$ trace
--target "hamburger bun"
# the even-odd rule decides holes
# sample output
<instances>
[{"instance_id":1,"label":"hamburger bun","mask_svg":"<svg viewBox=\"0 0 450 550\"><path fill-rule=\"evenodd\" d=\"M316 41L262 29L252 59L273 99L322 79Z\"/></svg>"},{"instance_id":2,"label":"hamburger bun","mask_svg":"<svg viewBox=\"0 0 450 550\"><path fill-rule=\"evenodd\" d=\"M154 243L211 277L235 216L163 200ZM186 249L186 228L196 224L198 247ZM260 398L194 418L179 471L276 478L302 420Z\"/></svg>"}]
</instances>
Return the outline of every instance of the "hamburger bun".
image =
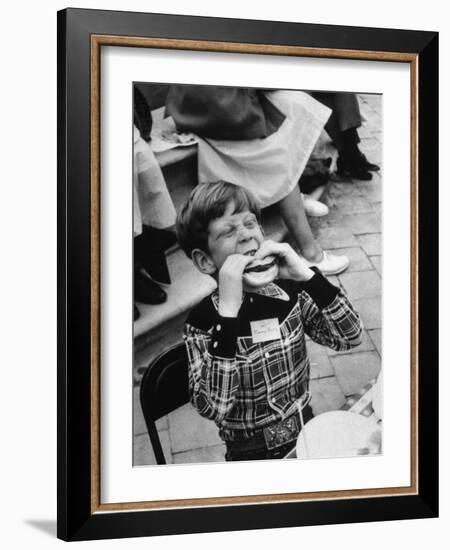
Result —
<instances>
[{"instance_id":1,"label":"hamburger bun","mask_svg":"<svg viewBox=\"0 0 450 550\"><path fill-rule=\"evenodd\" d=\"M249 288L260 288L268 284L277 278L279 272L277 259L274 255L269 255L262 259L257 259L248 264L243 273L243 281Z\"/></svg>"}]
</instances>

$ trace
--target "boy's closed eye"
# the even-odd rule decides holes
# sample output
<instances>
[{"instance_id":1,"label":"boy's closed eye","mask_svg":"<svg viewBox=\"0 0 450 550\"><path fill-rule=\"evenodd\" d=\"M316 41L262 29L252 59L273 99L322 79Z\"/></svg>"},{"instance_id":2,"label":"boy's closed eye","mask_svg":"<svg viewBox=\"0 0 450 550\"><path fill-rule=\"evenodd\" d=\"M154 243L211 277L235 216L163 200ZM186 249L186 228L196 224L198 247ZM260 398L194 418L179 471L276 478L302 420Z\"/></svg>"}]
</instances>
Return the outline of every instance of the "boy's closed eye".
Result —
<instances>
[{"instance_id":1,"label":"boy's closed eye","mask_svg":"<svg viewBox=\"0 0 450 550\"><path fill-rule=\"evenodd\" d=\"M219 239L233 236L237 230L237 226L233 225L229 225L221 230L216 238ZM244 225L246 229L254 229L258 224L258 223L255 217L251 217L251 218L245 220L243 224Z\"/></svg>"},{"instance_id":2,"label":"boy's closed eye","mask_svg":"<svg viewBox=\"0 0 450 550\"><path fill-rule=\"evenodd\" d=\"M231 237L234 233L236 228L233 226L229 226L221 231L217 237L217 239L225 238L227 237Z\"/></svg>"}]
</instances>

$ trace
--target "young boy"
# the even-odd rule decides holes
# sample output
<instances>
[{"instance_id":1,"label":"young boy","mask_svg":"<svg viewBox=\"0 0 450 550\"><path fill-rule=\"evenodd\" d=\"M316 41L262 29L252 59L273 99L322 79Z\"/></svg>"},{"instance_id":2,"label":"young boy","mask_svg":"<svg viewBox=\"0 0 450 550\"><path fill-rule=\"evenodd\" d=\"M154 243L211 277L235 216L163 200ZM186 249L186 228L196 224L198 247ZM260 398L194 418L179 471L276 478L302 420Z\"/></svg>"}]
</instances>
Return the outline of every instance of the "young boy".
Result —
<instances>
[{"instance_id":1,"label":"young boy","mask_svg":"<svg viewBox=\"0 0 450 550\"><path fill-rule=\"evenodd\" d=\"M342 292L334 286L316 269L310 269L305 261L287 244L265 240L260 223L260 210L253 197L243 188L227 182L203 183L194 189L178 216L177 231L180 245L200 271L215 278L219 288L195 307L187 319L184 336L189 358L189 378L192 403L202 416L214 420L225 443L227 460L244 460L281 458L294 447L301 428L312 416L309 400L309 362L306 350L305 333L314 341L337 350L346 350L361 342L362 326L358 315Z\"/></svg>"}]
</instances>

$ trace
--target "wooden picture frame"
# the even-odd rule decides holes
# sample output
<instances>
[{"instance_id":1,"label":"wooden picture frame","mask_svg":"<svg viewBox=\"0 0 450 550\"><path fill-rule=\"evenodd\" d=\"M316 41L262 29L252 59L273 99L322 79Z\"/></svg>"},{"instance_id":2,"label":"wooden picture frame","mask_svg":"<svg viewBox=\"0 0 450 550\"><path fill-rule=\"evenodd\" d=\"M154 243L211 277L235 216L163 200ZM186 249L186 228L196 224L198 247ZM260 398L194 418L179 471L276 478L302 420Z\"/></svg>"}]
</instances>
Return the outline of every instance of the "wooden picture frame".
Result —
<instances>
[{"instance_id":1,"label":"wooden picture frame","mask_svg":"<svg viewBox=\"0 0 450 550\"><path fill-rule=\"evenodd\" d=\"M438 34L433 32L350 27L75 9L58 12L58 537L67 540L79 540L342 523L433 517L438 515L438 289L437 281L438 173ZM296 494L244 496L134 503L102 504L100 497L100 219L100 50L106 46L182 50L338 59L356 59L409 64L411 72L411 446L411 483L409 487Z\"/></svg>"}]
</instances>

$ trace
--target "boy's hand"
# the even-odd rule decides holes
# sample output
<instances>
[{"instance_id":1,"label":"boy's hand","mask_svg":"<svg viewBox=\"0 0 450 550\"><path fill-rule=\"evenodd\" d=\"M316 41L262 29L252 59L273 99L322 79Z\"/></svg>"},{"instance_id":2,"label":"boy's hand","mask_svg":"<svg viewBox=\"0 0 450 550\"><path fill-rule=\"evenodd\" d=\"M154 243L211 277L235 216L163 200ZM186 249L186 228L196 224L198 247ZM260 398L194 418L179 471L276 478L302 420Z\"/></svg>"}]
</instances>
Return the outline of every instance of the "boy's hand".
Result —
<instances>
[{"instance_id":1,"label":"boy's hand","mask_svg":"<svg viewBox=\"0 0 450 550\"><path fill-rule=\"evenodd\" d=\"M298 281L306 281L312 278L314 273L307 265L303 259L297 254L289 244L285 243L280 243L269 240L265 240L254 257L263 258L269 255L277 256L279 264L279 276L283 279L292 279Z\"/></svg>"},{"instance_id":2,"label":"boy's hand","mask_svg":"<svg viewBox=\"0 0 450 550\"><path fill-rule=\"evenodd\" d=\"M218 289L219 287L219 314L224 317L236 317L241 306L243 293L243 273L245 268L255 257L238 254L233 254L226 259L219 272Z\"/></svg>"}]
</instances>

